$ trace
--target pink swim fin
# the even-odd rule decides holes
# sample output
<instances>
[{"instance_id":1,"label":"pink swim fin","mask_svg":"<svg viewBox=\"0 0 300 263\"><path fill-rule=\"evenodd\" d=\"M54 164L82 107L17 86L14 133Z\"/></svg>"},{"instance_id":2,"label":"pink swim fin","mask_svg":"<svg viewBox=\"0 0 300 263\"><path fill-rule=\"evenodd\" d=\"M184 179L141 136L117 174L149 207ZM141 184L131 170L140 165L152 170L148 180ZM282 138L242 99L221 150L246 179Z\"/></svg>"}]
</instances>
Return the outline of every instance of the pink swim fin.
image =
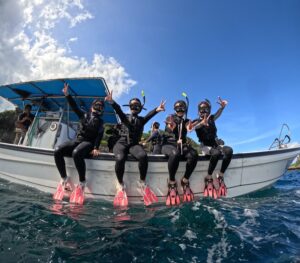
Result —
<instances>
[{"instance_id":1,"label":"pink swim fin","mask_svg":"<svg viewBox=\"0 0 300 263\"><path fill-rule=\"evenodd\" d=\"M77 185L75 189L71 194L70 199L70 203L73 203L82 205L84 202L84 189L81 185Z\"/></svg>"},{"instance_id":2,"label":"pink swim fin","mask_svg":"<svg viewBox=\"0 0 300 263\"><path fill-rule=\"evenodd\" d=\"M116 207L124 207L128 206L128 200L126 192L124 189L119 189L121 190L118 190L116 194L114 199L113 204Z\"/></svg>"},{"instance_id":3,"label":"pink swim fin","mask_svg":"<svg viewBox=\"0 0 300 263\"><path fill-rule=\"evenodd\" d=\"M166 205L168 206L172 205L171 206L179 205L180 203L180 199L177 188L177 183L172 183L174 184L169 183L168 186L169 187L166 201Z\"/></svg>"},{"instance_id":4,"label":"pink swim fin","mask_svg":"<svg viewBox=\"0 0 300 263\"><path fill-rule=\"evenodd\" d=\"M144 190L143 196L144 202L145 205L148 206L155 202L158 202L158 198L157 197L154 193L149 186L146 186Z\"/></svg>"},{"instance_id":5,"label":"pink swim fin","mask_svg":"<svg viewBox=\"0 0 300 263\"><path fill-rule=\"evenodd\" d=\"M227 188L225 184L223 176L220 176L216 179L218 179L219 186L218 193L218 197L225 196L227 195Z\"/></svg>"},{"instance_id":6,"label":"pink swim fin","mask_svg":"<svg viewBox=\"0 0 300 263\"><path fill-rule=\"evenodd\" d=\"M194 195L190 187L189 181L184 182L183 178L181 181L181 183L183 191L183 202L189 202L193 200L194 200Z\"/></svg>"},{"instance_id":7,"label":"pink swim fin","mask_svg":"<svg viewBox=\"0 0 300 263\"><path fill-rule=\"evenodd\" d=\"M205 183L204 194L203 192L204 197L210 197L216 199L217 199L217 192L215 188L213 183L213 179L205 179Z\"/></svg>"},{"instance_id":8,"label":"pink swim fin","mask_svg":"<svg viewBox=\"0 0 300 263\"><path fill-rule=\"evenodd\" d=\"M64 188L62 184L60 182L57 187L56 191L53 195L53 199L59 201L61 201L63 199L64 195Z\"/></svg>"}]
</instances>

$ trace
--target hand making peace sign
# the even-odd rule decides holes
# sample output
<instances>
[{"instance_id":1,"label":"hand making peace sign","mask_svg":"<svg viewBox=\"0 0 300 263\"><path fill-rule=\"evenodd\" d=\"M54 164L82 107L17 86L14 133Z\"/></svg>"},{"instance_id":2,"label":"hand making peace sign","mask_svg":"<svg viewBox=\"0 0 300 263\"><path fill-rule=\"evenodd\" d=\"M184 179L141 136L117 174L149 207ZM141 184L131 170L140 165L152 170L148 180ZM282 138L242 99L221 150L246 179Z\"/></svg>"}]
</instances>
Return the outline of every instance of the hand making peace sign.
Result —
<instances>
[{"instance_id":1,"label":"hand making peace sign","mask_svg":"<svg viewBox=\"0 0 300 263\"><path fill-rule=\"evenodd\" d=\"M156 109L156 113L157 112L165 111L165 106L166 100L162 100L160 104Z\"/></svg>"},{"instance_id":2,"label":"hand making peace sign","mask_svg":"<svg viewBox=\"0 0 300 263\"><path fill-rule=\"evenodd\" d=\"M225 108L225 107L228 103L228 101L226 100L222 100L219 96L218 99L217 103L220 104L221 108Z\"/></svg>"}]
</instances>

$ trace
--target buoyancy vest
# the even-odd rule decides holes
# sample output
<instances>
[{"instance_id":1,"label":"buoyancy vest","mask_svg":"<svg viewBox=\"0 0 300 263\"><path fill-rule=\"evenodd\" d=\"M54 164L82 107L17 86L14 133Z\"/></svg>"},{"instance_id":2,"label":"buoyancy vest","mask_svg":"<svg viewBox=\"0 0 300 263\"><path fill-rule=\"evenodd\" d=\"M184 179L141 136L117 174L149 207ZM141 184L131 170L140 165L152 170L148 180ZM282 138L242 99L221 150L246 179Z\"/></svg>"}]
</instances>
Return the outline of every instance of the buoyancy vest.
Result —
<instances>
[{"instance_id":1,"label":"buoyancy vest","mask_svg":"<svg viewBox=\"0 0 300 263\"><path fill-rule=\"evenodd\" d=\"M202 143L207 146L211 146L212 147L217 146L216 140L217 138L217 129L215 124L214 115L211 115L211 116L208 121L208 126L201 126L197 128L195 130L200 143ZM200 120L201 122L201 119Z\"/></svg>"},{"instance_id":2,"label":"buoyancy vest","mask_svg":"<svg viewBox=\"0 0 300 263\"><path fill-rule=\"evenodd\" d=\"M189 121L189 119L185 119L176 115L177 114L172 114L171 116L176 125L176 126L173 131L166 125L165 131L163 135L163 144L169 143L172 144L177 144L178 139L179 141L180 133L180 129L181 131L181 138L183 143L186 143L187 131L186 126Z\"/></svg>"},{"instance_id":3,"label":"buoyancy vest","mask_svg":"<svg viewBox=\"0 0 300 263\"><path fill-rule=\"evenodd\" d=\"M121 136L126 138L127 139L127 143L134 144L138 144L140 141L143 134L144 126L144 117L132 115L133 114L128 114L127 116L126 114L128 121L129 121L127 125L123 123L122 122L122 126L120 130L120 134Z\"/></svg>"},{"instance_id":4,"label":"buoyancy vest","mask_svg":"<svg viewBox=\"0 0 300 263\"><path fill-rule=\"evenodd\" d=\"M84 114L83 118L81 118L80 123L79 130L77 134L77 138L80 139L89 141L94 142L97 137L99 133L103 132L103 121L97 114L92 112L89 112Z\"/></svg>"}]
</instances>

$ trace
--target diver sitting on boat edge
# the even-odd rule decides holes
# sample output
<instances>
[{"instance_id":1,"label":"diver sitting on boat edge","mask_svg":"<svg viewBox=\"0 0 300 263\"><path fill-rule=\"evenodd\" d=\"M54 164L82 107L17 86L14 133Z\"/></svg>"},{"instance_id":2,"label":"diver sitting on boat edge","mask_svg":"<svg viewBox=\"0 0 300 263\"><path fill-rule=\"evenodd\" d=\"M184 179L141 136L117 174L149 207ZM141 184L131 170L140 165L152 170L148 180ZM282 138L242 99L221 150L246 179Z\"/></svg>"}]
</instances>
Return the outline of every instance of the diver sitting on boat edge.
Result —
<instances>
[{"instance_id":1,"label":"diver sitting on boat edge","mask_svg":"<svg viewBox=\"0 0 300 263\"><path fill-rule=\"evenodd\" d=\"M123 180L125 165L125 161L129 152L134 158L138 160L138 164L140 175L139 188L144 200L145 205L149 205L154 202L159 201L145 181L148 168L148 158L146 153L142 146L139 143L143 134L144 126L148 121L158 113L165 110L165 101L162 101L159 106L155 108L143 117L139 116L140 112L144 109L144 103L143 106L138 98L134 98L129 101L129 104L123 106L129 106L130 110L130 114L126 115L122 110L119 104L118 104L112 99L112 90L105 98L112 106L120 118L124 128L120 130L124 131L124 132L113 148L113 152L115 156L115 170L118 182L117 192L114 201L114 206L128 206L128 201ZM145 98L143 94L144 101L145 103Z\"/></svg>"},{"instance_id":2,"label":"diver sitting on boat edge","mask_svg":"<svg viewBox=\"0 0 300 263\"><path fill-rule=\"evenodd\" d=\"M181 180L181 185L183 189L183 200L188 202L194 200L194 195L190 187L189 183L189 179L195 168L197 164L198 158L198 154L196 150L192 146L188 144L186 138L187 132L193 129L191 121L189 119L185 118L187 110L187 105L184 101L180 100L175 102L174 107L175 114L168 116L165 122L166 123L165 132L163 136L162 153L168 157L168 171L169 173L168 190L166 202L166 205L175 205L180 203L180 199L177 188L177 183L175 177L179 164L181 156L183 156L187 159L186 164L186 169L184 175Z\"/></svg>"},{"instance_id":3,"label":"diver sitting on boat edge","mask_svg":"<svg viewBox=\"0 0 300 263\"><path fill-rule=\"evenodd\" d=\"M86 170L85 162L84 158L88 157L90 153L94 156L98 156L100 154L99 147L104 132L102 116L104 109L104 101L97 99L93 101L89 112L87 113L79 109L75 101L69 93L69 85L65 83L64 85L63 92L69 104L80 120L80 127L75 140L68 141L55 148L54 155L55 162L62 179L58 187L57 191L54 195L54 199L62 200L64 193L64 188L70 188L69 177L67 176L65 164L64 156L72 156L74 160L75 166L79 175L79 180L80 182L73 191L70 197L70 202L82 204L84 200L84 189L86 182L85 174Z\"/></svg>"},{"instance_id":4,"label":"diver sitting on boat edge","mask_svg":"<svg viewBox=\"0 0 300 263\"><path fill-rule=\"evenodd\" d=\"M217 138L217 130L215 122L221 115L224 109L228 103L226 100L222 100L219 96L218 100L218 104L220 104L220 108L218 110L215 114L211 114L211 104L209 100L201 101L198 105L198 110L199 118L193 121L193 125L195 125L195 130L200 143L201 143L201 150L207 155L211 155L210 159L209 164L207 175L205 178L205 186L203 195L215 198L222 196L226 196L227 192L226 186L224 182L224 174L231 161L233 153L233 148L224 145L224 141ZM221 155L223 155L223 159L222 164L220 171L217 175L218 185L219 183L218 193L215 187L213 181L212 175L216 167L218 160Z\"/></svg>"}]
</instances>

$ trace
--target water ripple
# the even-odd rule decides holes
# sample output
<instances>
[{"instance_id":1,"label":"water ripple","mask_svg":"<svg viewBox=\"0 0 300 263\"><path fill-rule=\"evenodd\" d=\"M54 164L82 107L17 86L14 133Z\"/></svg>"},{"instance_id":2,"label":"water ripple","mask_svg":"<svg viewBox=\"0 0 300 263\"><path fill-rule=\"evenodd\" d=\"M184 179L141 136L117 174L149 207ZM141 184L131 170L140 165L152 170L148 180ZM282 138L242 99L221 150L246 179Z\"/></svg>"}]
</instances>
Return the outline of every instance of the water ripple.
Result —
<instances>
[{"instance_id":1,"label":"water ripple","mask_svg":"<svg viewBox=\"0 0 300 263\"><path fill-rule=\"evenodd\" d=\"M67 202L60 204L53 203L51 196L23 186L9 183L3 180L0 181L0 262L7 262L189 262L265 262L299 262L300 224L300 174L296 172L288 173L271 188L249 195L237 198L218 200L201 199L195 202L171 208L159 205L149 208L134 206L124 210L116 210L108 202L88 201L83 207L77 206L72 206Z\"/></svg>"}]
</instances>

